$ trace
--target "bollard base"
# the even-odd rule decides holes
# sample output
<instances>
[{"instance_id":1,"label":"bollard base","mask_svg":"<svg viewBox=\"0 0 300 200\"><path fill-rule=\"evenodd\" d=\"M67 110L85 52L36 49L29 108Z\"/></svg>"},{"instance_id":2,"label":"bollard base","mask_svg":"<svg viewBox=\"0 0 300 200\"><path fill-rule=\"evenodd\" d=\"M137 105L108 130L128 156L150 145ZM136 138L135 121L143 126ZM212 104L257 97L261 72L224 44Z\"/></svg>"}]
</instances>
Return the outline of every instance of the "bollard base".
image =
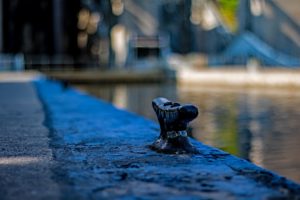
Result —
<instances>
[{"instance_id":1,"label":"bollard base","mask_svg":"<svg viewBox=\"0 0 300 200\"><path fill-rule=\"evenodd\" d=\"M188 137L183 136L179 136L175 138L170 138L164 139L160 137L154 143L149 146L150 149L156 151L160 153L173 154L199 154L199 151L189 142Z\"/></svg>"}]
</instances>

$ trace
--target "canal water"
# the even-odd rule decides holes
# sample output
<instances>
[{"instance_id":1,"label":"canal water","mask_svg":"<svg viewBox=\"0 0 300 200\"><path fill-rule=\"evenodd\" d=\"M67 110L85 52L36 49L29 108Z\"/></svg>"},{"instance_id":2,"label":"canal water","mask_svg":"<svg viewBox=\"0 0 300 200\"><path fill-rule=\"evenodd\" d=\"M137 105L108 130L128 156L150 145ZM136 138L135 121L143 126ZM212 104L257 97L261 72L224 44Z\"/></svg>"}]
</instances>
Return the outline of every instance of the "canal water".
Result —
<instances>
[{"instance_id":1,"label":"canal water","mask_svg":"<svg viewBox=\"0 0 300 200\"><path fill-rule=\"evenodd\" d=\"M257 88L250 88L246 89L238 88L211 88L195 86L177 86L170 84L163 85L159 84L147 84L137 85L133 84L125 85L87 85L76 85L80 90L85 91L104 100L112 103L116 106L144 116L150 119L157 120L151 106L152 99L161 96L168 98L173 101L196 104L200 111L199 117L191 123L192 137L204 143L221 149L237 156L248 160L258 165L273 171L297 182L300 184L300 90L276 90Z\"/></svg>"}]
</instances>

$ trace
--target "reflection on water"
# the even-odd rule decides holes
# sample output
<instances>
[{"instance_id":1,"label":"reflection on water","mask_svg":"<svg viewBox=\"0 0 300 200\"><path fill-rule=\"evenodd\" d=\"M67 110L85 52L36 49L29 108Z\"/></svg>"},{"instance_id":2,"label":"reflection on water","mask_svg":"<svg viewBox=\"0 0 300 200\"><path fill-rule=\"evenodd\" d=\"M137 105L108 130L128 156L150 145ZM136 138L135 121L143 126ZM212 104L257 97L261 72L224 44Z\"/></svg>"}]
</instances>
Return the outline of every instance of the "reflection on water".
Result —
<instances>
[{"instance_id":1,"label":"reflection on water","mask_svg":"<svg viewBox=\"0 0 300 200\"><path fill-rule=\"evenodd\" d=\"M205 143L222 149L233 154L251 161L259 165L283 175L300 183L300 157L296 154L300 153L300 95L299 91L277 91L249 89L245 90L212 89L200 88L197 86L176 88L176 85L163 85L153 84L135 85L131 84L129 85L78 85L77 87L107 101L114 103L117 107L127 109L151 119L156 120L151 105L152 99L159 96L163 96L171 100L188 103L192 103L198 106L200 110L200 115L196 120L191 123L193 137Z\"/></svg>"}]
</instances>

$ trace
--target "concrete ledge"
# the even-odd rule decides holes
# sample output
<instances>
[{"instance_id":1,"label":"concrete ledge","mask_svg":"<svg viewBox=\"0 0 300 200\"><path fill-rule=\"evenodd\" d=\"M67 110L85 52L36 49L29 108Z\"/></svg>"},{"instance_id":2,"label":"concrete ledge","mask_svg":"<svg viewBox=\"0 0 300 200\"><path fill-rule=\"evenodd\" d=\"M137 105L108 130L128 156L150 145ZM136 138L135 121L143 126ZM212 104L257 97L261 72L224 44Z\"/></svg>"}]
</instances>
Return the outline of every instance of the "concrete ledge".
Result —
<instances>
[{"instance_id":1,"label":"concrete ledge","mask_svg":"<svg viewBox=\"0 0 300 200\"><path fill-rule=\"evenodd\" d=\"M250 86L277 87L289 87L300 88L300 70L287 70L289 69L281 70L276 70L272 69L268 70L263 70L255 71L251 72L246 70L229 68L231 69L222 69L218 68L216 69L199 70L187 69L178 69L177 74L177 78L179 83L184 84L212 85L233 86Z\"/></svg>"},{"instance_id":2,"label":"concrete ledge","mask_svg":"<svg viewBox=\"0 0 300 200\"><path fill-rule=\"evenodd\" d=\"M170 72L164 69L142 70L118 69L120 70L105 70L101 71L97 70L93 71L43 71L47 76L52 78L58 80L66 81L70 83L155 83L164 82L169 79L171 75Z\"/></svg>"},{"instance_id":3,"label":"concrete ledge","mask_svg":"<svg viewBox=\"0 0 300 200\"><path fill-rule=\"evenodd\" d=\"M20 82L28 82L33 80L37 78L40 74L39 72L35 71L22 71L20 72L0 72L0 83L5 82L9 82L13 83Z\"/></svg>"},{"instance_id":4,"label":"concrete ledge","mask_svg":"<svg viewBox=\"0 0 300 200\"><path fill-rule=\"evenodd\" d=\"M57 164L53 169L55 179L60 186L62 199L130 199L134 198L147 199L267 199L300 199L300 185L286 179L269 171L256 166L246 161L219 150L192 140L201 153L200 155L172 155L160 154L152 151L146 146L152 143L159 134L158 124L128 112L119 110L107 103L72 89L66 89L58 83L45 80L40 80L35 82L37 90L46 110L46 119L45 123L50 130L51 147Z\"/></svg>"}]
</instances>

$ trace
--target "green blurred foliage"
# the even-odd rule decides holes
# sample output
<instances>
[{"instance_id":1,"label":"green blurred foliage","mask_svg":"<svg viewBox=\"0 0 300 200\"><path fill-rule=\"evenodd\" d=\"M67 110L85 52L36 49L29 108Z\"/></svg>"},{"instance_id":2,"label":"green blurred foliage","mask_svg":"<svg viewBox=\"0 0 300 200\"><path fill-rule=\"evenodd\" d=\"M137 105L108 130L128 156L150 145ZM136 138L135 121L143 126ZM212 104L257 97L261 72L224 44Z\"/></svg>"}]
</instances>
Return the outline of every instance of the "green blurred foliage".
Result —
<instances>
[{"instance_id":1,"label":"green blurred foliage","mask_svg":"<svg viewBox=\"0 0 300 200\"><path fill-rule=\"evenodd\" d=\"M239 0L220 0L218 1L219 5L220 13L223 18L223 19L225 23L229 28L231 31L235 32L237 29L238 21L237 23L237 18L236 14L239 2Z\"/></svg>"}]
</instances>

